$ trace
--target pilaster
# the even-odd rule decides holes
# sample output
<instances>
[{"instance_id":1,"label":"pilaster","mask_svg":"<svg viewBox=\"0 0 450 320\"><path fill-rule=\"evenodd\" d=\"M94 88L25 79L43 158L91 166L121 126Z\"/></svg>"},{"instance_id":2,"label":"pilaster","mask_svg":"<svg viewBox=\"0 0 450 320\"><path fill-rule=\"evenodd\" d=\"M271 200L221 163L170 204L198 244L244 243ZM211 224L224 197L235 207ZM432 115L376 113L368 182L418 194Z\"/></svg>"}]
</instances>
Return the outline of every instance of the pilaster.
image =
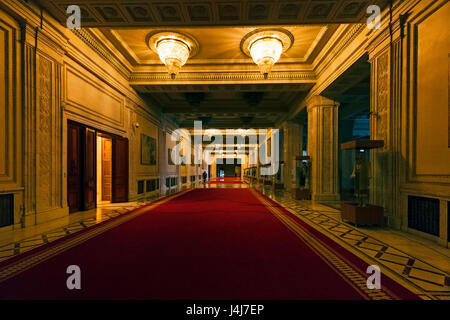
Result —
<instances>
[{"instance_id":1,"label":"pilaster","mask_svg":"<svg viewBox=\"0 0 450 320\"><path fill-rule=\"evenodd\" d=\"M296 185L295 157L302 154L302 150L303 130L303 126L295 122L291 121L286 121L283 125L283 132L284 142L283 140L284 148L284 158L284 186L288 191L295 187Z\"/></svg>"},{"instance_id":2,"label":"pilaster","mask_svg":"<svg viewBox=\"0 0 450 320\"><path fill-rule=\"evenodd\" d=\"M384 207L385 214L388 218L388 224L399 229L402 224L402 202L400 198L401 176L403 171L401 167L401 119L402 105L401 100L402 88L401 57L402 53L400 39L397 39L383 50L379 51L370 57L371 69L371 108L371 140L384 140L384 148L372 150L371 155L372 170L371 175L370 195L372 203Z\"/></svg>"},{"instance_id":3,"label":"pilaster","mask_svg":"<svg viewBox=\"0 0 450 320\"><path fill-rule=\"evenodd\" d=\"M339 200L338 183L338 103L321 96L315 96L307 101L308 121L308 154L311 158L312 164L312 200L319 201L334 201Z\"/></svg>"}]
</instances>

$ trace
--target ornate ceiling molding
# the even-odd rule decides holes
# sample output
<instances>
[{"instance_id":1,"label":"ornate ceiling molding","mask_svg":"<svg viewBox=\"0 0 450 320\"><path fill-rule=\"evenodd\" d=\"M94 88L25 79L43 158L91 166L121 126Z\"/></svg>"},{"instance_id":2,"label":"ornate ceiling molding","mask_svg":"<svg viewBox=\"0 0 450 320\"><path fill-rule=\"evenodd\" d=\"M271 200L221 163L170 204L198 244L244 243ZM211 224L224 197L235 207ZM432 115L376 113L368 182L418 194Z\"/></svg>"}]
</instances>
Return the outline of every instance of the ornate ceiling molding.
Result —
<instances>
[{"instance_id":1,"label":"ornate ceiling molding","mask_svg":"<svg viewBox=\"0 0 450 320\"><path fill-rule=\"evenodd\" d=\"M141 0L120 0L116 1L78 0L77 4L82 8L82 26L87 27L127 27L131 25L152 27L159 26L196 26L219 25L225 26L236 25L272 25L334 23L360 23L365 16L365 11L368 5L375 4L385 7L387 0L375 0L371 1L359 0L334 0L322 1L314 0L292 1L272 1L264 0L260 1L246 0L239 1L223 0L206 0L195 2L188 0L174 0L170 2L158 0L145 1ZM36 0L62 23L66 21L66 16L67 0Z\"/></svg>"},{"instance_id":2,"label":"ornate ceiling molding","mask_svg":"<svg viewBox=\"0 0 450 320\"><path fill-rule=\"evenodd\" d=\"M185 72L181 71L175 80L172 80L168 74L164 73L156 73L152 72L142 73L132 73L129 79L131 85L158 84L158 83L167 84L178 84L191 82L195 81L196 82L213 83L219 81L224 81L238 83L246 82L255 83L265 83L285 81L291 83L314 83L316 80L316 74L312 71L304 71L300 72L290 71L273 71L270 75L268 79L264 79L264 76L257 71L251 72Z\"/></svg>"},{"instance_id":3,"label":"ornate ceiling molding","mask_svg":"<svg viewBox=\"0 0 450 320\"><path fill-rule=\"evenodd\" d=\"M162 85L155 85L151 84L147 85L135 85L134 87L137 91L145 93L146 92L150 93L165 92L200 92L204 93L209 92L275 92L279 91L290 92L307 92L315 84L311 83L261 83L257 84L255 83L237 84L233 83L209 84L189 84L183 85L175 84L171 83Z\"/></svg>"},{"instance_id":4,"label":"ornate ceiling molding","mask_svg":"<svg viewBox=\"0 0 450 320\"><path fill-rule=\"evenodd\" d=\"M131 71L129 68L125 67L121 61L100 41L93 35L91 30L82 28L82 29L71 31L86 44L103 58L118 72L126 79L130 78Z\"/></svg>"}]
</instances>

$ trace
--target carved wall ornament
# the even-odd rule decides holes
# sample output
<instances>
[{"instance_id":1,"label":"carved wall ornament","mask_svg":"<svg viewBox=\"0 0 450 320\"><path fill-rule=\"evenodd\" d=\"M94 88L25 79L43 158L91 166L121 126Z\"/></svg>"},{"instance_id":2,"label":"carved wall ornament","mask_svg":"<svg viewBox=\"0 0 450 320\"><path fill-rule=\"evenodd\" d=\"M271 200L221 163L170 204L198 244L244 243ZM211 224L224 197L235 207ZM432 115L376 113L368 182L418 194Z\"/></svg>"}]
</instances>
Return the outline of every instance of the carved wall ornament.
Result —
<instances>
[{"instance_id":1,"label":"carved wall ornament","mask_svg":"<svg viewBox=\"0 0 450 320\"><path fill-rule=\"evenodd\" d=\"M377 139L386 140L388 127L388 114L389 106L388 108L389 100L389 54L386 52L380 56L377 60L377 86L376 101L378 117L377 118Z\"/></svg>"},{"instance_id":2,"label":"carved wall ornament","mask_svg":"<svg viewBox=\"0 0 450 320\"><path fill-rule=\"evenodd\" d=\"M38 203L41 208L46 208L51 206L51 188L52 166L52 87L51 89L52 66L51 62L40 55L39 62L39 67L38 71L39 77L39 113L38 117L39 125L38 139L39 143L38 151L39 157L38 167L39 185L39 192Z\"/></svg>"}]
</instances>

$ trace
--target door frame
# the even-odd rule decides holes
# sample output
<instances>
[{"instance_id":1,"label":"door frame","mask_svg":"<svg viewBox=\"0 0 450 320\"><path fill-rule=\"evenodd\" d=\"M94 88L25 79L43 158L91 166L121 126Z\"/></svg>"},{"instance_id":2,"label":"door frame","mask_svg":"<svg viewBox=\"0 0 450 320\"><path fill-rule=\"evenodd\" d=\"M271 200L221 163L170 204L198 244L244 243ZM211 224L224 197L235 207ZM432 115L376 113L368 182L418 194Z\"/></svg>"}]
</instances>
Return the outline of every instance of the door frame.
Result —
<instances>
[{"instance_id":1,"label":"door frame","mask_svg":"<svg viewBox=\"0 0 450 320\"><path fill-rule=\"evenodd\" d=\"M98 129L88 124L83 123L73 119L67 118L66 128L65 132L67 144L68 149L68 132L69 124L81 127L81 132L86 132L86 130L93 130L95 135L95 150L97 146L97 135L105 136L113 140L118 139L125 139L128 141L127 168L128 174L127 172L126 191L127 202L129 198L129 139L125 137L106 131L102 129ZM82 165L81 182L79 191L81 195L81 202L78 209L70 212L73 213L86 210L84 207L85 200L84 171L84 165ZM81 134L80 140L81 144L80 149L80 154L82 161L85 156L86 150L86 144L83 138L85 134ZM97 174L97 154L96 151L94 155L95 159L94 163L95 177ZM94 208L98 207L97 206L97 183L95 183L95 193L94 191L95 204ZM112 149L112 165L114 168L114 149ZM68 186L66 192L67 206L69 206L68 199ZM112 179L112 195L114 188L114 179ZM68 156L65 160L67 166L69 161ZM68 179L66 183L69 183Z\"/></svg>"}]
</instances>

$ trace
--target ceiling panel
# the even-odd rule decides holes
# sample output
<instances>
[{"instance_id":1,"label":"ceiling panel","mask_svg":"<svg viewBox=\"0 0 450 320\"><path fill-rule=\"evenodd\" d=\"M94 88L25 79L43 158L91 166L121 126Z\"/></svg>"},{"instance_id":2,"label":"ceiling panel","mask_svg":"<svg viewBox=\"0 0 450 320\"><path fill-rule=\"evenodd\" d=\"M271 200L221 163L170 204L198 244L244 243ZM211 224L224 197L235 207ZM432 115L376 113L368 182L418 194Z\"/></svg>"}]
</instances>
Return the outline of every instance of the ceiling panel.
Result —
<instances>
[{"instance_id":1,"label":"ceiling panel","mask_svg":"<svg viewBox=\"0 0 450 320\"><path fill-rule=\"evenodd\" d=\"M384 8L388 0L299 0L295 1L277 0L256 1L252 0L201 0L197 1L187 0L169 1L163 0L152 0L148 1L138 0L79 0L75 2L82 8L82 23L84 27L121 27L126 28L132 26L192 26L219 25L223 26L240 25L255 25L274 24L278 25L295 24L313 24L352 23L361 22L366 15L365 10L369 4L378 4ZM37 0L41 5L64 24L67 17L66 10L67 6L75 3L65 0Z\"/></svg>"},{"instance_id":2,"label":"ceiling panel","mask_svg":"<svg viewBox=\"0 0 450 320\"><path fill-rule=\"evenodd\" d=\"M189 63L199 63L203 62L214 63L232 60L237 63L241 62L250 62L251 59L242 52L240 48L240 44L245 35L256 29L256 27L206 27L202 28L172 28L169 30L189 35L193 37L198 41L200 48L198 54L189 59ZM115 37L114 41L122 52L126 49L129 54L133 56L137 64L161 64L158 55L149 49L147 38L148 34L158 29L124 29L102 30L108 38ZM291 32L294 38L294 42L291 48L281 56L280 62L301 62L305 61L323 36L328 27L319 25L317 26L287 26L283 28Z\"/></svg>"}]
</instances>

